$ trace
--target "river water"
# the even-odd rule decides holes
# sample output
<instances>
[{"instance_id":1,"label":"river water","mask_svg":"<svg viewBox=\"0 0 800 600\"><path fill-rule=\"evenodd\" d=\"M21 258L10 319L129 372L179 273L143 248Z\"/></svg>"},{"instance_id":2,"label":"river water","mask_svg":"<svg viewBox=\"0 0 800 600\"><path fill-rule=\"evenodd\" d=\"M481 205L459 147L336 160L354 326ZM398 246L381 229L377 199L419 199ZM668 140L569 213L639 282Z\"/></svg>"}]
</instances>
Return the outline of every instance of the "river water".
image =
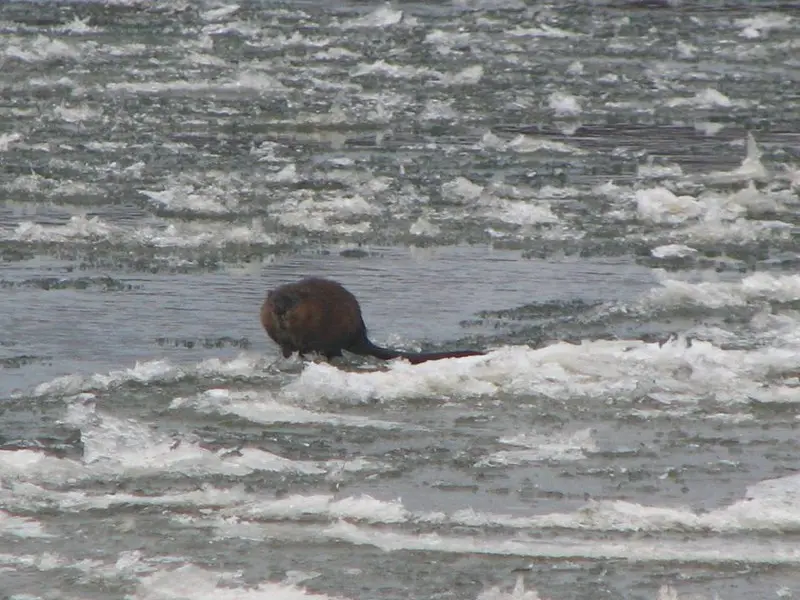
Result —
<instances>
[{"instance_id":1,"label":"river water","mask_svg":"<svg viewBox=\"0 0 800 600\"><path fill-rule=\"evenodd\" d=\"M794 3L457 0L436 3L107 1L99 2L3 2L0 10L0 597L18 599L208 599L721 600L800 597L800 274L800 96L800 11ZM374 342L406 349L482 348L487 355L417 365L348 356L339 361L284 359L259 326L258 310L267 290L309 274L341 280L359 298Z\"/></svg>"}]
</instances>

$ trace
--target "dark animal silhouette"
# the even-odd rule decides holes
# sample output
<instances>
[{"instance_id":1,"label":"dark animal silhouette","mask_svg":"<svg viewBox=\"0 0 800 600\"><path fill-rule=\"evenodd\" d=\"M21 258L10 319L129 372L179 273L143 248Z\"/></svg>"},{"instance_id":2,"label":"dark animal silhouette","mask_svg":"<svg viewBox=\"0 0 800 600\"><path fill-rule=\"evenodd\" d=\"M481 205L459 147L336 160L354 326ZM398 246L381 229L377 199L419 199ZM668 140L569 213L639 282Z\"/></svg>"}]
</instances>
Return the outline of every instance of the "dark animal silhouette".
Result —
<instances>
[{"instance_id":1,"label":"dark animal silhouette","mask_svg":"<svg viewBox=\"0 0 800 600\"><path fill-rule=\"evenodd\" d=\"M370 356L385 360L401 357L415 364L431 360L480 355L485 353L471 350L415 353L383 348L374 344L368 339L359 304L355 297L340 284L334 281L320 278L307 278L295 283L285 284L269 292L260 312L261 322L270 338L280 346L284 358L296 351L302 356L309 353L319 353L330 359L341 356L343 350L359 355Z\"/></svg>"}]
</instances>

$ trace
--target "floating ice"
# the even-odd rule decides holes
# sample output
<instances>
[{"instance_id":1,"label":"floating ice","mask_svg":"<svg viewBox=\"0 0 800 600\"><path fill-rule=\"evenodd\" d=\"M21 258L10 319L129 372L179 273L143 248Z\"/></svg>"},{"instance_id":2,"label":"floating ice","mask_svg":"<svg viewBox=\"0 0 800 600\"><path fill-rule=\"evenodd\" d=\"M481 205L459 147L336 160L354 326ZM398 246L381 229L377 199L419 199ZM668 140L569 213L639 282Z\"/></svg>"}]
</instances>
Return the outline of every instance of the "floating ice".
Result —
<instances>
[{"instance_id":1,"label":"floating ice","mask_svg":"<svg viewBox=\"0 0 800 600\"><path fill-rule=\"evenodd\" d=\"M582 111L578 98L575 96L565 92L561 92L557 91L552 93L549 98L549 106L554 112L556 116L574 116L580 114Z\"/></svg>"},{"instance_id":2,"label":"floating ice","mask_svg":"<svg viewBox=\"0 0 800 600\"><path fill-rule=\"evenodd\" d=\"M377 28L388 27L400 23L403 18L403 11L394 9L388 4L360 17L346 21L342 25L344 29L355 28Z\"/></svg>"},{"instance_id":3,"label":"floating ice","mask_svg":"<svg viewBox=\"0 0 800 600\"><path fill-rule=\"evenodd\" d=\"M644 220L654 223L676 224L698 217L702 212L702 205L696 200L689 196L677 196L668 189L660 187L644 190L639 190L635 193L638 215Z\"/></svg>"}]
</instances>

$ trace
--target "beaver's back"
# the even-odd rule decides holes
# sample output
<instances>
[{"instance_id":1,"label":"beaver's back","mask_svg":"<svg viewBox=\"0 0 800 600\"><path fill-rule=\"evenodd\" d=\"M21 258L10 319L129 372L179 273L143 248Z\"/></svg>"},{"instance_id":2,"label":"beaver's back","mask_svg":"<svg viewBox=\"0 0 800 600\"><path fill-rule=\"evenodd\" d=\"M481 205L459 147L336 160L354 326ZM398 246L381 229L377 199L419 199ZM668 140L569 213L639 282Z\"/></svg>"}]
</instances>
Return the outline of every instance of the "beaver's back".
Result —
<instances>
[{"instance_id":1,"label":"beaver's back","mask_svg":"<svg viewBox=\"0 0 800 600\"><path fill-rule=\"evenodd\" d=\"M302 354L312 352L334 355L349 347L366 334L358 302L354 296L337 282L320 278L307 278L295 283L282 285L269 293L261 309L261 322L268 334L282 349L284 356L288 356L295 350Z\"/></svg>"}]
</instances>

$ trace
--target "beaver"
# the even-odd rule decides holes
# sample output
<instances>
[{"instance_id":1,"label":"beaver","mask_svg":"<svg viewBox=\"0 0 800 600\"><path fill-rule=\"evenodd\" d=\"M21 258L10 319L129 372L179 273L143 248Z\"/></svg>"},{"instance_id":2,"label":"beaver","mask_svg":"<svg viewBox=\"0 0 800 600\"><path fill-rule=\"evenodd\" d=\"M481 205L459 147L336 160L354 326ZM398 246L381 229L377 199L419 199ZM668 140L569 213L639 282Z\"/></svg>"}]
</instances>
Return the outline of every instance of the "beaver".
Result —
<instances>
[{"instance_id":1,"label":"beaver","mask_svg":"<svg viewBox=\"0 0 800 600\"><path fill-rule=\"evenodd\" d=\"M377 346L369 340L359 304L354 295L336 281L314 277L280 286L269 292L261 308L260 317L262 324L270 338L280 346L283 356L287 358L296 350L301 356L314 352L325 356L328 360L342 356L343 350L362 356L371 356L383 360L403 358L414 364L440 359L484 355L481 351L465 350L445 352L406 352Z\"/></svg>"}]
</instances>

